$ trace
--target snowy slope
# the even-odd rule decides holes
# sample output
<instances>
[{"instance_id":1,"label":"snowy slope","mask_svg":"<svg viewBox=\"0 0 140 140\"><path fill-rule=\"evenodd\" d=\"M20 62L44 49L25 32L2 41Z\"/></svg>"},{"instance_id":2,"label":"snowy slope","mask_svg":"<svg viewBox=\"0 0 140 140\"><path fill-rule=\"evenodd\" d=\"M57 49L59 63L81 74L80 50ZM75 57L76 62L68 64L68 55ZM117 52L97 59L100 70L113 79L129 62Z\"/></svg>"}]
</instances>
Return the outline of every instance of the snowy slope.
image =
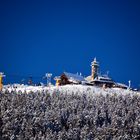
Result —
<instances>
[{"instance_id":1,"label":"snowy slope","mask_svg":"<svg viewBox=\"0 0 140 140\"><path fill-rule=\"evenodd\" d=\"M99 87L94 86L78 85L69 85L56 87L56 86L49 87L39 86L34 86L22 85L16 84L18 85L5 85L3 89L3 91L4 91L8 90L9 92L14 91L18 93L22 93L26 92L27 93L34 92L38 92L49 91L49 93L53 93L59 91L65 94L82 94L93 95L104 94L102 95L111 94L118 94L118 95L122 94L126 95L127 94L136 94L140 95L140 92L136 92L123 89L117 88L108 88L104 89Z\"/></svg>"}]
</instances>

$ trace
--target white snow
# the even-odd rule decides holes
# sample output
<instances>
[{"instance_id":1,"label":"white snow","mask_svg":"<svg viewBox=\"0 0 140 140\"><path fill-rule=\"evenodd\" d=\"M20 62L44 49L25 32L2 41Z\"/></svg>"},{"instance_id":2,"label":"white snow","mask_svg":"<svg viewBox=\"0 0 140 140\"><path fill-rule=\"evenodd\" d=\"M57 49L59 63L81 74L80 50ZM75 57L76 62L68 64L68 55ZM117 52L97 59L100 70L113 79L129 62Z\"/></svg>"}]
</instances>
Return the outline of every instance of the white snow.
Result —
<instances>
[{"instance_id":1,"label":"white snow","mask_svg":"<svg viewBox=\"0 0 140 140\"><path fill-rule=\"evenodd\" d=\"M66 94L79 94L94 95L92 96L101 94L105 95L110 94L114 95L115 94L120 95L133 94L131 95L135 94L140 95L140 92L137 92L124 89L116 88L108 88L104 89L99 87L94 86L80 85L73 85L57 86L59 87L53 86L48 87L44 86L31 86L25 85L16 84L12 85L6 85L3 87L3 91L4 91L8 90L10 92L14 91L18 93L23 93L27 92L25 93L36 92L49 91L50 94L58 91L62 92L61 91Z\"/></svg>"}]
</instances>

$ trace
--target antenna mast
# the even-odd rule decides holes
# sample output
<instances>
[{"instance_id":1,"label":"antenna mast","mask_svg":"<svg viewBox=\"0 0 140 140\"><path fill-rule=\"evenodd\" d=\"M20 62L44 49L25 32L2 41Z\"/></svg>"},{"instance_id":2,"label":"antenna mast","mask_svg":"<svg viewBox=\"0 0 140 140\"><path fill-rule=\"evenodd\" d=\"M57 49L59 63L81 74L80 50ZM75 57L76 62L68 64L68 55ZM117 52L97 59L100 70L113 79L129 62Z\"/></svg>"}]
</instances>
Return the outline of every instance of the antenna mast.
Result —
<instances>
[{"instance_id":1,"label":"antenna mast","mask_svg":"<svg viewBox=\"0 0 140 140\"><path fill-rule=\"evenodd\" d=\"M129 80L128 83L129 83L129 87L128 87L130 90L131 86L131 80Z\"/></svg>"},{"instance_id":2,"label":"antenna mast","mask_svg":"<svg viewBox=\"0 0 140 140\"><path fill-rule=\"evenodd\" d=\"M45 77L47 80L47 86L51 85L51 81L52 73L47 73L46 72Z\"/></svg>"}]
</instances>

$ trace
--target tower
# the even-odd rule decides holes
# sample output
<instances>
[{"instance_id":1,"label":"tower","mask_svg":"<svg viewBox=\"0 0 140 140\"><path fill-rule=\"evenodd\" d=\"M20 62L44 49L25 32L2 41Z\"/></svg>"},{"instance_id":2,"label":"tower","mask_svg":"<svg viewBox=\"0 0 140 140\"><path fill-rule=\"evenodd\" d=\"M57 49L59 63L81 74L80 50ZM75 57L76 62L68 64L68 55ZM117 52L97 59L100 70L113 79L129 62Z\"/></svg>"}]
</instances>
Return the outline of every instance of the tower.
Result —
<instances>
[{"instance_id":1,"label":"tower","mask_svg":"<svg viewBox=\"0 0 140 140\"><path fill-rule=\"evenodd\" d=\"M0 92L2 90L3 86L3 77L5 77L4 73L0 72Z\"/></svg>"},{"instance_id":2,"label":"tower","mask_svg":"<svg viewBox=\"0 0 140 140\"><path fill-rule=\"evenodd\" d=\"M94 80L98 75L99 64L96 59L95 57L94 60L91 64L91 80Z\"/></svg>"}]
</instances>

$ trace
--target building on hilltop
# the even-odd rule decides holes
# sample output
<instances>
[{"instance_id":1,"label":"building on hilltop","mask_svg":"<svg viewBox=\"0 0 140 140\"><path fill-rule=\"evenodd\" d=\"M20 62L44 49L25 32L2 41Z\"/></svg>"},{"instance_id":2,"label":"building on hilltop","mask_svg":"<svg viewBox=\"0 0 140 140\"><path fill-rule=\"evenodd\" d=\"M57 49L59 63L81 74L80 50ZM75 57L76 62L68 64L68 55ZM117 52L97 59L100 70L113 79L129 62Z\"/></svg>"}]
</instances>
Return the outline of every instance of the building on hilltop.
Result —
<instances>
[{"instance_id":1,"label":"building on hilltop","mask_svg":"<svg viewBox=\"0 0 140 140\"><path fill-rule=\"evenodd\" d=\"M99 72L99 66L100 68L99 63L96 59L95 57L94 60L91 64L91 75L85 78L86 82L87 80L89 84L95 85L99 86L112 87L116 84L115 83L110 77L107 76L109 75L100 75Z\"/></svg>"},{"instance_id":2,"label":"building on hilltop","mask_svg":"<svg viewBox=\"0 0 140 140\"><path fill-rule=\"evenodd\" d=\"M95 85L101 86L104 87L114 87L115 86L115 82L109 77L106 75L100 75L102 76L98 76L93 80L90 82L93 83Z\"/></svg>"},{"instance_id":3,"label":"building on hilltop","mask_svg":"<svg viewBox=\"0 0 140 140\"><path fill-rule=\"evenodd\" d=\"M115 87L117 88L128 89L129 89L129 86L126 85L121 83L115 83Z\"/></svg>"},{"instance_id":4,"label":"building on hilltop","mask_svg":"<svg viewBox=\"0 0 140 140\"><path fill-rule=\"evenodd\" d=\"M86 82L86 81L82 75L76 74L65 72L60 76L54 78L55 81L56 79L56 86L62 85L73 84L82 84L82 82Z\"/></svg>"},{"instance_id":5,"label":"building on hilltop","mask_svg":"<svg viewBox=\"0 0 140 140\"><path fill-rule=\"evenodd\" d=\"M128 87L128 86L123 84L114 82L108 75L103 75L99 74L99 70L100 66L99 63L95 57L92 63L91 61L91 75L85 78L82 75L76 74L65 72L60 76L54 78L54 79L56 82L56 86L58 86L70 84L81 84L95 86L103 87L116 88L120 88L127 89Z\"/></svg>"}]
</instances>

